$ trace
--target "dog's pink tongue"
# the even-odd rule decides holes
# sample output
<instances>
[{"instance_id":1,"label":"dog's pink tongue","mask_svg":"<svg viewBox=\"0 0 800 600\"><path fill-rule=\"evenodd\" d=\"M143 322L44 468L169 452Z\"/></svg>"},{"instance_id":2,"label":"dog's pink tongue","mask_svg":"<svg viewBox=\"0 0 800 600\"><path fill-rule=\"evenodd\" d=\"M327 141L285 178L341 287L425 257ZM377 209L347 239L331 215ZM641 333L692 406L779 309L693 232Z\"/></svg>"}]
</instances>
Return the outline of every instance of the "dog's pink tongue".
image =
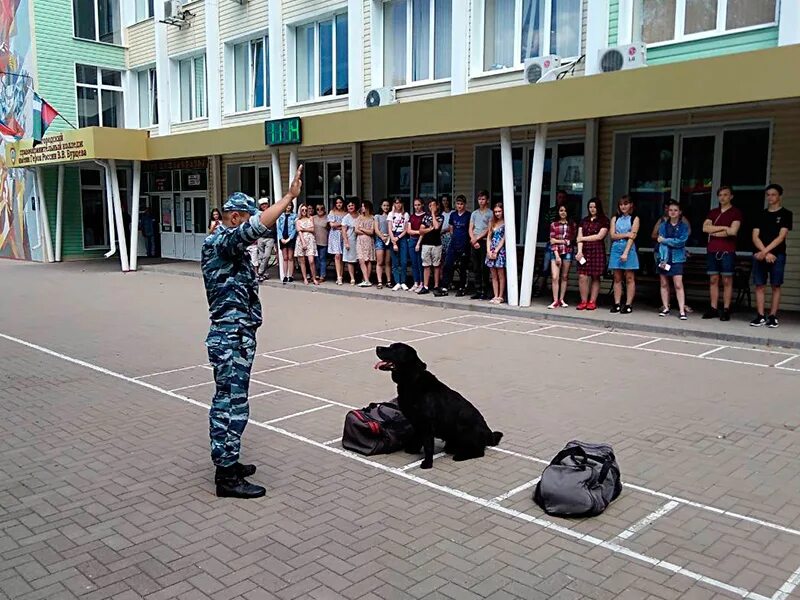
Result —
<instances>
[{"instance_id":1,"label":"dog's pink tongue","mask_svg":"<svg viewBox=\"0 0 800 600\"><path fill-rule=\"evenodd\" d=\"M374 365L374 369L378 370L378 369L388 363L385 362L387 361L379 361Z\"/></svg>"}]
</instances>

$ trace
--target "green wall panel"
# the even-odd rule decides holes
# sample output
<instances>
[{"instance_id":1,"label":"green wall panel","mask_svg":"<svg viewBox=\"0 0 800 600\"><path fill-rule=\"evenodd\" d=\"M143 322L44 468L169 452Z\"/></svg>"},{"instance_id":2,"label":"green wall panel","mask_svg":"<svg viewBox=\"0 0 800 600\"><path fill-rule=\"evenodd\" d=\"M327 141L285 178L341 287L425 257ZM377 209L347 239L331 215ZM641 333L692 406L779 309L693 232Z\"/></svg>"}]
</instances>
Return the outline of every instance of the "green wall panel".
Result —
<instances>
[{"instance_id":1,"label":"green wall panel","mask_svg":"<svg viewBox=\"0 0 800 600\"><path fill-rule=\"evenodd\" d=\"M619 19L619 0L609 0L609 17L608 40L609 46L613 46L617 44L618 39Z\"/></svg>"},{"instance_id":2,"label":"green wall panel","mask_svg":"<svg viewBox=\"0 0 800 600\"><path fill-rule=\"evenodd\" d=\"M647 49L647 64L662 64L686 60L696 59L776 47L778 43L778 27L771 27L744 32L718 36L704 39L661 46Z\"/></svg>"}]
</instances>

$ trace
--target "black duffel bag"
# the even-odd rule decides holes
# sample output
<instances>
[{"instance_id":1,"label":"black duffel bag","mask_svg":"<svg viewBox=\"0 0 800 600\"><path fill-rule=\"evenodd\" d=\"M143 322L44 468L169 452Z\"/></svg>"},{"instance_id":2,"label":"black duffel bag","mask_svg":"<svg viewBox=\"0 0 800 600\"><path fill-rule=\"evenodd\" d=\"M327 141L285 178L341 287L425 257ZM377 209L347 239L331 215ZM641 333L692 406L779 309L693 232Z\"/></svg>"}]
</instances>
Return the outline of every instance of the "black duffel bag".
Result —
<instances>
[{"instance_id":1,"label":"black duffel bag","mask_svg":"<svg viewBox=\"0 0 800 600\"><path fill-rule=\"evenodd\" d=\"M534 490L533 499L548 515L571 517L582 517L600 515L610 503L620 495L622 488L620 471L613 450L610 445L585 443L578 441L571 441L554 458L544 471Z\"/></svg>"},{"instance_id":2,"label":"black duffel bag","mask_svg":"<svg viewBox=\"0 0 800 600\"><path fill-rule=\"evenodd\" d=\"M362 409L349 411L345 418L342 442L344 448L364 455L387 454L402 449L405 443L413 433L413 429L409 421L403 415L395 402L385 402L383 403L372 403Z\"/></svg>"}]
</instances>

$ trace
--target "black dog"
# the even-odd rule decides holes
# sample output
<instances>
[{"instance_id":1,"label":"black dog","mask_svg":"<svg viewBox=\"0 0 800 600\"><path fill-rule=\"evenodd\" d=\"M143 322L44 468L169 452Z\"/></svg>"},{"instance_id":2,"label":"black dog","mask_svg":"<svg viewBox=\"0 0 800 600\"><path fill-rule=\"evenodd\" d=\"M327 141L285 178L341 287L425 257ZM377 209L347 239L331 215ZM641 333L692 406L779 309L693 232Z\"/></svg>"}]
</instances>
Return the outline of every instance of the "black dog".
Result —
<instances>
[{"instance_id":1,"label":"black dog","mask_svg":"<svg viewBox=\"0 0 800 600\"><path fill-rule=\"evenodd\" d=\"M421 464L422 469L432 468L434 437L445 440L445 452L452 453L456 462L484 456L486 446L496 446L504 434L490 430L482 415L469 401L440 381L426 369L426 364L420 360L414 348L404 343L394 343L387 347L376 347L376 353L380 361L374 367L379 370L391 371L393 380L397 385L399 409L414 427L414 438L406 444L406 452L417 453L422 445L424 452L424 458Z\"/></svg>"}]
</instances>

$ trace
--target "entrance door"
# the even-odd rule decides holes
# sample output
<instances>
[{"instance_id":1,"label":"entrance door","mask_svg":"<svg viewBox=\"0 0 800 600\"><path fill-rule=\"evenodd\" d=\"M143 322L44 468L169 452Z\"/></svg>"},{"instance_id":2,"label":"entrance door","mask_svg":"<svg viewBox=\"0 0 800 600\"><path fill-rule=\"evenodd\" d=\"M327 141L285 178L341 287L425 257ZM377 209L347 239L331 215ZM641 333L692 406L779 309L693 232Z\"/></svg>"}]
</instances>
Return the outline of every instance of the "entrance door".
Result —
<instances>
[{"instance_id":1,"label":"entrance door","mask_svg":"<svg viewBox=\"0 0 800 600\"><path fill-rule=\"evenodd\" d=\"M721 153L715 152L717 141L717 135L699 135L695 136L682 136L680 150L679 200L685 215L691 223L691 234L686 246L695 247L701 247L705 244L707 236L702 232L702 225L711 207L713 195L712 190L719 186L714 183L715 157Z\"/></svg>"},{"instance_id":2,"label":"entrance door","mask_svg":"<svg viewBox=\"0 0 800 600\"><path fill-rule=\"evenodd\" d=\"M161 256L167 258L176 258L174 223L174 206L172 197L168 195L159 197L160 211L160 227L161 233L160 237L161 243Z\"/></svg>"},{"instance_id":3,"label":"entrance door","mask_svg":"<svg viewBox=\"0 0 800 600\"><path fill-rule=\"evenodd\" d=\"M328 211L333 205L334 199L340 195L346 198L353 195L353 184L352 159L333 159L324 161L307 161L304 166L304 193L306 203L311 204L323 203Z\"/></svg>"},{"instance_id":4,"label":"entrance door","mask_svg":"<svg viewBox=\"0 0 800 600\"><path fill-rule=\"evenodd\" d=\"M202 244L206 236L207 199L205 195L201 195L197 193L184 193L181 198L183 213L183 259L200 261L201 257Z\"/></svg>"}]
</instances>

